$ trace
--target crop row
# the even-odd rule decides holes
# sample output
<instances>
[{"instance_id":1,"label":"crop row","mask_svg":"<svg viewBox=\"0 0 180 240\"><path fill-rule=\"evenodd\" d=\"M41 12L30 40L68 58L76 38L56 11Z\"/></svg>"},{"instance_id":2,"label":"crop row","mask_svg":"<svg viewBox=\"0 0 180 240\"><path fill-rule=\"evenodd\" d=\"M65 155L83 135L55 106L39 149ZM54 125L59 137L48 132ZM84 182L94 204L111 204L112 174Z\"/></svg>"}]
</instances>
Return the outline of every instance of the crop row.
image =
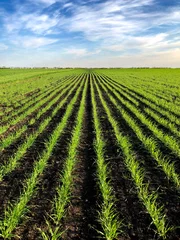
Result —
<instances>
[{"instance_id":1,"label":"crop row","mask_svg":"<svg viewBox=\"0 0 180 240\"><path fill-rule=\"evenodd\" d=\"M113 116L113 114L107 104L103 96L97 83L97 81L95 84L101 101L104 108L106 112L108 119L110 122L114 131L115 136L118 144L124 155L124 161L126 166L130 172L133 180L137 189L138 196L145 206L152 219L152 220L155 225L160 236L165 237L170 228L167 225L167 220L164 211L163 206L159 206L158 201L157 202L158 196L155 190L151 192L149 189L149 185L150 184L145 181L145 176L146 172L145 171L138 161L139 160L134 157L134 154L132 150L131 151L132 147L129 137L125 135L125 134ZM107 91L106 92L107 96L110 97Z\"/></svg>"},{"instance_id":2,"label":"crop row","mask_svg":"<svg viewBox=\"0 0 180 240\"><path fill-rule=\"evenodd\" d=\"M22 101L22 106L17 108L16 113L10 112L8 116L2 116L1 143L0 147L2 159L0 167L0 185L22 165L28 152L31 152L38 138L42 136L42 146L36 158L31 160L32 168L24 178L17 196L9 199L2 210L2 215L0 219L0 237L4 239L21 238L16 230L24 220L29 212L32 199L44 188L40 184L52 158L58 158L57 154L62 154L62 167L56 170L56 184L48 212L44 211L42 224L33 227L38 231L39 239L50 240L64 239L64 232L72 231L65 224L69 208L74 206L72 202L74 191L77 186L73 183L78 183L77 178L82 180L80 171L76 171L82 163L82 140L85 134L91 134L84 130L85 120L92 124L93 131L91 141L87 143L95 153L91 160L95 172L91 175L95 183L95 205L95 211L91 213L94 219L94 226L87 227L94 228L99 236L108 240L120 239L126 235L126 229L132 226L125 226L126 220L122 210L119 206L117 196L121 197L115 191L115 185L117 180L113 175L113 165L115 160L107 157L110 142L106 138L109 133L114 141L114 147L120 155L117 159L128 173L134 191L140 204L141 210L147 214L150 220L148 228L152 228L155 232L155 238L166 239L172 236L176 230L178 220L174 223L167 207L166 198L161 193L169 188L178 198L180 183L179 163L174 160L180 159L179 134L179 120L176 106L172 109L173 103L166 104L166 97L159 98L159 94L148 92L141 78L137 79L139 84L144 85L143 89L134 89L132 84L121 81L115 81L101 71L84 70L81 74L70 75L39 92L35 92ZM155 167L161 175L159 181L163 180L162 185L168 187L161 191L161 182L158 188L151 178ZM54 152L63 141L62 149L67 147L67 154L63 155L63 152ZM152 162L152 167L147 168L146 155ZM68 140L62 141L66 131L70 131ZM147 85L151 87L155 80L151 79ZM92 119L86 119L87 110ZM117 188L122 189L121 182L118 182ZM147 154L140 153L142 147ZM9 149L17 144L16 148L11 151ZM122 174L119 178L128 178ZM82 205L82 199L77 201ZM138 150L136 142L140 145ZM91 196L87 196L87 202ZM82 183L88 187L87 183ZM46 133L45 139L43 133Z\"/></svg>"},{"instance_id":3,"label":"crop row","mask_svg":"<svg viewBox=\"0 0 180 240\"><path fill-rule=\"evenodd\" d=\"M47 165L48 160L50 157L58 139L61 137L62 133L68 122L68 120L73 110L73 107L76 102L81 91L83 86L83 81L82 81L76 92L74 96L70 102L65 112L63 117L53 132L49 137L47 142L45 144L45 148L43 152L39 158L34 164L33 171L28 178L24 181L22 193L14 204L9 202L8 206L4 212L4 216L0 223L1 236L5 238L10 238L13 236L12 232L16 227L27 210L27 205L30 200L37 189L37 185L40 177ZM40 127L39 132L29 138L28 144L32 144L35 139L40 132L45 128L50 120L49 116L43 123ZM11 162L9 162L9 167L8 172L12 171L17 165L17 160L15 155L13 166L11 166ZM63 100L58 106L58 108L61 108L67 99ZM28 147L25 142L23 146L24 154ZM18 159L21 159L22 155L22 149L19 153ZM55 114L58 109L55 109L54 114ZM6 165L5 168L6 170ZM6 172L7 174L7 169Z\"/></svg>"},{"instance_id":4,"label":"crop row","mask_svg":"<svg viewBox=\"0 0 180 240\"><path fill-rule=\"evenodd\" d=\"M27 130L27 125L29 124L33 129L33 125L35 125L37 121L41 119L43 115L46 115L46 112L50 109L51 109L54 104L56 105L61 98L65 95L66 95L69 90L73 86L76 79L72 80L71 78L67 83L61 85L55 90L51 93L42 101L37 102L33 108L28 109L28 112L23 112L23 113L20 117L24 120L16 122L17 122L16 125L13 125L13 130L14 132L7 134L3 137L0 149L3 150L10 145L18 138Z\"/></svg>"},{"instance_id":5,"label":"crop row","mask_svg":"<svg viewBox=\"0 0 180 240\"><path fill-rule=\"evenodd\" d=\"M107 82L107 81L111 84L113 84L113 87L117 89L121 94L121 95L125 97L137 106L144 105L144 111L146 111L154 120L168 128L179 137L180 136L179 131L179 130L176 124L178 124L179 120L176 116L166 110L163 110L160 106L159 108L158 101L155 105L155 103L152 103L152 97L151 99L147 99L145 95L135 93L135 91L132 91L126 87L124 87L121 85L119 85L113 81L108 80L104 78L103 80Z\"/></svg>"},{"instance_id":6,"label":"crop row","mask_svg":"<svg viewBox=\"0 0 180 240\"><path fill-rule=\"evenodd\" d=\"M54 87L50 86L47 90L43 92L34 98L32 97L30 101L29 101L21 108L17 111L11 113L13 114L7 115L7 116L3 118L1 126L4 132L11 128L11 126L13 126L27 117L27 116L32 115L32 113L39 109L42 105L48 101L55 95L58 93L59 93L59 89L61 86L61 84L63 88L63 83L65 80L59 85Z\"/></svg>"},{"instance_id":7,"label":"crop row","mask_svg":"<svg viewBox=\"0 0 180 240\"><path fill-rule=\"evenodd\" d=\"M117 108L122 115L126 122L128 122L129 126L131 126L132 130L134 130L136 135L157 162L160 167L161 165L168 178L173 180L172 181L174 182L178 189L179 189L180 185L180 177L176 172L175 162L170 162L170 160L165 158L158 145L158 143L155 138L159 136L163 136L159 139L163 140L165 138L168 143L168 146L173 146L172 151L177 145L177 154L179 154L179 148L178 144L174 138L168 136L161 132L159 133L158 129L155 124L153 121L153 123L147 119L145 115L144 115L135 107L131 104L127 103L129 102L124 100L123 99L119 93L118 95L118 89L116 90L109 85L105 84L108 88L103 87L106 91L109 89L116 96L119 101L119 103L113 96L109 95L110 99ZM138 116L141 121L141 123L145 123L148 128L154 133L154 137L152 134L150 137L145 134L141 126L131 116L124 108L125 105L129 110L135 114L137 120ZM171 138L173 142L171 145Z\"/></svg>"},{"instance_id":8,"label":"crop row","mask_svg":"<svg viewBox=\"0 0 180 240\"><path fill-rule=\"evenodd\" d=\"M155 110L156 110L167 117L170 121L174 121L176 124L180 124L179 115L179 109L177 105L168 101L165 101L154 95L153 92L154 92L153 87L149 94L147 91L147 83L144 84L144 88L142 85L142 83L139 87L139 89L136 85L136 81L129 80L129 79L125 81L119 81L118 79L115 81L114 81L110 78L111 77L105 76L106 79L111 82L112 80L114 84L119 87L124 91L136 98L144 103L146 103ZM101 76L104 76L102 73ZM164 87L164 91L165 93L165 89Z\"/></svg>"}]
</instances>

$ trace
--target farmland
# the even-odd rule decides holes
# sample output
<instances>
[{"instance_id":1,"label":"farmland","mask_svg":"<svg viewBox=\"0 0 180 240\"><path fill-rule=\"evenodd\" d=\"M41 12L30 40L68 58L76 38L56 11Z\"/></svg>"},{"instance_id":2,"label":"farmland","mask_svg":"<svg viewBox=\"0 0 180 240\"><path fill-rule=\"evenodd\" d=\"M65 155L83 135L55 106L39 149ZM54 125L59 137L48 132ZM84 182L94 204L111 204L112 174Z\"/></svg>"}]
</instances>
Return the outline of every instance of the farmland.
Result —
<instances>
[{"instance_id":1,"label":"farmland","mask_svg":"<svg viewBox=\"0 0 180 240\"><path fill-rule=\"evenodd\" d=\"M0 69L0 206L0 239L45 239L62 239L67 240L74 239L141 240L161 239L176 240L180 239L180 69Z\"/></svg>"}]
</instances>

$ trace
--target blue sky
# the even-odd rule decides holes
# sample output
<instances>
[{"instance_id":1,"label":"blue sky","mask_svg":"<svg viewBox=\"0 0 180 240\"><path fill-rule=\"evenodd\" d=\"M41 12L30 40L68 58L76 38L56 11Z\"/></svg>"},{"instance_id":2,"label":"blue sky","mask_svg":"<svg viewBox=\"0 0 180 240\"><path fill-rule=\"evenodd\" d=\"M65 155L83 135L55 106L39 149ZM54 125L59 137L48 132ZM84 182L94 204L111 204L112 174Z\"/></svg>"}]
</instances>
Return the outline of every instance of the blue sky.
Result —
<instances>
[{"instance_id":1,"label":"blue sky","mask_svg":"<svg viewBox=\"0 0 180 240\"><path fill-rule=\"evenodd\" d=\"M180 67L180 0L118 0L80 0L75 1L63 0L0 0L0 66L25 67L39 67L43 66L54 67L143 67Z\"/></svg>"}]
</instances>

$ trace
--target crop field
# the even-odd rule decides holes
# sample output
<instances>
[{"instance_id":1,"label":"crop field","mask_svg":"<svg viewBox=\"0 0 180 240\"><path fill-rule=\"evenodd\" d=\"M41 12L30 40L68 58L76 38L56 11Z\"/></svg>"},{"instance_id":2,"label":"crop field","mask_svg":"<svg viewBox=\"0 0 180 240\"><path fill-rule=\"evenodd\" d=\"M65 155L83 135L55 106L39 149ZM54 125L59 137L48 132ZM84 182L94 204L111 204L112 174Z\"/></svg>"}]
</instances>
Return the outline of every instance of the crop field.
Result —
<instances>
[{"instance_id":1,"label":"crop field","mask_svg":"<svg viewBox=\"0 0 180 240\"><path fill-rule=\"evenodd\" d=\"M0 69L0 239L45 240L101 239L114 240L176 240L180 239L180 69Z\"/></svg>"}]
</instances>

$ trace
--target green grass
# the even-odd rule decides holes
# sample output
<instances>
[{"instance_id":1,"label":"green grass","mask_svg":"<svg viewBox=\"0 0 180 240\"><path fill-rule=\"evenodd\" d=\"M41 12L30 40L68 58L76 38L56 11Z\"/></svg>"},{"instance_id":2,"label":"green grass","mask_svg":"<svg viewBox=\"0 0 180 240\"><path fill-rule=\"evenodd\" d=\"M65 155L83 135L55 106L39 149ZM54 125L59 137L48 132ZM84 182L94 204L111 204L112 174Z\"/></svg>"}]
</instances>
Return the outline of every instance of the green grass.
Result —
<instances>
[{"instance_id":1,"label":"green grass","mask_svg":"<svg viewBox=\"0 0 180 240\"><path fill-rule=\"evenodd\" d=\"M147 215L148 222L147 233L151 235L154 229L155 238L164 239L172 239L178 236L177 229L180 221L173 216L174 211L178 211L176 204L179 198L180 176L179 166L180 150L180 69L57 69L0 69L0 154L1 158L0 169L0 188L2 192L1 200L2 204L0 219L0 239L23 239L21 231L31 231L41 239L48 240L54 240L61 239L64 231L69 231L64 235L71 235L72 228L68 229L68 209L74 209L73 198L73 193L75 189L75 179L85 175L84 180L78 188L79 191L86 191L89 178L93 178L95 194L87 197L87 206L89 198L93 197L94 205L85 210L82 206L82 219L77 219L71 224L82 224L82 229L78 225L75 234L85 234L83 226L87 223L85 230L96 231L99 239L116 240L128 237L128 230L133 232L135 239L139 225L134 226L132 220L131 209L121 209L121 204L131 191L136 195L139 208L132 212L142 212ZM32 199L39 200L40 191L47 191L44 183L40 184L48 169L51 164L51 159L55 164L57 155L53 155L60 138L63 143L63 147L67 148L67 153L64 157L62 167L55 170L58 174L56 194L52 197L51 210L42 212L43 221L29 227L27 214L30 210ZM119 186L115 186L117 178L112 175L111 168L114 169L114 160L109 157L107 135L104 131L110 132L115 141L117 158L122 168L117 172L122 172L124 180ZM40 138L43 142L39 155L32 162L32 166L23 166L23 183L17 175L13 178L14 174L20 171L23 164L30 155L34 144ZM94 165L84 162L85 172L76 171L86 149L81 148L85 146L96 155L92 156L87 156ZM72 130L70 138L65 143L62 138L68 129L69 123ZM89 142L81 144L84 138L84 134L89 134L84 126L93 128L91 136L86 136ZM11 191L15 185L19 190L19 196L11 196ZM56 120L56 126L46 136L49 127ZM30 221L38 221L34 216L34 207L31 214ZM107 121L107 129L103 126L103 121ZM81 198L78 203L82 204L85 198ZM87 216L93 218L89 224ZM158 170L158 177L152 170ZM31 173L25 167L32 168ZM8 194L3 201L3 194ZM133 184L130 190L129 181ZM138 231L147 232L144 228ZM60 112L63 117L58 118ZM84 117L91 116L91 120ZM128 172L125 177L123 171ZM141 224L144 219L139 219ZM42 139L45 133L46 139ZM119 194L122 190L123 196ZM11 181L15 182L10 186ZM144 151L148 155L143 155ZM28 159L29 164L32 159ZM113 185L117 188L117 193Z\"/></svg>"},{"instance_id":2,"label":"green grass","mask_svg":"<svg viewBox=\"0 0 180 240\"><path fill-rule=\"evenodd\" d=\"M71 83L72 79L69 83L67 80L67 84L63 84L63 86L61 86L46 98L45 101L40 102L36 108L35 110L36 112L38 107L40 109L37 113L32 115L29 120L28 118L27 121L23 121L23 125L19 124L21 125L13 132L9 134L5 137L3 137L1 142L0 149L2 151L11 144L18 138L27 130L27 124L33 125L44 113L51 108L51 106L59 100L59 98L63 96L63 94L67 94L66 93L74 83L74 81L72 82ZM21 118L25 119L24 113L23 113ZM45 104L47 105L42 107L41 106ZM9 123L9 127L11 124L12 123ZM32 111L31 109L30 111ZM7 125L6 126L7 128Z\"/></svg>"},{"instance_id":3,"label":"green grass","mask_svg":"<svg viewBox=\"0 0 180 240\"><path fill-rule=\"evenodd\" d=\"M172 227L168 227L167 220L163 206L159 206L157 199L158 199L158 195L155 191L151 192L149 190L149 184L145 182L144 178L145 174L145 170L141 167L139 163L134 156L134 154L131 149L131 144L128 138L128 136L124 135L121 131L116 120L114 119L112 114L107 104L104 99L97 83L95 83L99 96L99 97L108 117L109 122L110 122L114 131L115 136L117 140L117 143L122 151L124 156L124 160L127 167L131 175L137 189L138 196L139 196L151 217L153 222L155 225L157 229L158 234L165 239L169 231L172 230Z\"/></svg>"},{"instance_id":4,"label":"green grass","mask_svg":"<svg viewBox=\"0 0 180 240\"><path fill-rule=\"evenodd\" d=\"M137 122L124 110L123 105L119 104L116 99L112 96L112 92L121 102L123 100L122 99L120 95L110 86L106 83L102 84L100 82L100 84L105 91L106 91L109 96L110 101L111 101L118 111L129 125L134 132L145 147L149 152L153 158L157 161L159 167L160 165L167 176L168 179L173 181L178 189L179 189L180 185L180 177L177 173L176 171L175 162L171 163L170 160L166 159L163 155L163 154L160 150L159 145L156 140L155 140L153 135L151 136L147 136ZM129 109L131 110L131 105L128 105ZM110 88L111 92L107 90Z\"/></svg>"},{"instance_id":5,"label":"green grass","mask_svg":"<svg viewBox=\"0 0 180 240\"><path fill-rule=\"evenodd\" d=\"M54 199L52 209L52 213L50 216L50 221L46 220L47 226L47 231L40 229L42 236L44 240L51 239L55 240L56 239L60 239L60 238L64 231L62 228L61 220L65 217L66 213L66 207L70 201L71 197L71 188L73 184L73 180L74 176L73 172L77 163L77 151L81 138L83 122L84 112L85 114L86 102L87 88L88 84L88 80L86 79L86 83L85 84L79 109L77 114L76 123L72 133L72 137L68 150L68 156L65 162L63 169L61 173L61 184L57 189L57 193Z\"/></svg>"},{"instance_id":6,"label":"green grass","mask_svg":"<svg viewBox=\"0 0 180 240\"><path fill-rule=\"evenodd\" d=\"M0 181L2 181L3 177L14 170L19 165L20 161L26 153L28 149L32 146L36 139L46 128L50 122L51 120L61 108L65 105L69 95L73 94L72 93L77 87L79 83L79 81L72 87L70 84L71 89L65 97L57 106L53 111L50 117L49 115L45 120L44 119L41 123L39 127L35 132L31 134L27 137L22 145L20 145L14 155L8 159L6 163L5 164L0 166ZM66 90L65 90L61 92L63 95Z\"/></svg>"},{"instance_id":7,"label":"green grass","mask_svg":"<svg viewBox=\"0 0 180 240\"><path fill-rule=\"evenodd\" d=\"M4 212L4 217L0 222L0 236L4 238L10 238L14 235L12 233L15 228L16 228L24 214L27 212L27 204L30 200L32 196L37 188L38 181L40 176L44 170L47 166L48 159L49 159L55 146L57 141L63 133L64 129L68 123L68 120L73 110L74 105L76 102L83 86L83 81L72 99L66 110L66 111L61 121L55 129L53 133L51 135L46 143L46 147L39 159L34 163L34 168L32 173L29 178L25 180L22 193L19 198L14 204L10 203L8 205Z\"/></svg>"},{"instance_id":8,"label":"green grass","mask_svg":"<svg viewBox=\"0 0 180 240\"><path fill-rule=\"evenodd\" d=\"M111 182L109 179L111 175L109 167L105 160L105 155L104 150L106 146L105 142L101 128L98 112L97 102L95 98L94 87L94 86L91 79L91 95L92 107L94 127L96 136L94 143L94 146L97 158L97 176L99 188L102 196L102 203L100 204L99 217L99 221L101 225L102 229L102 231L97 231L102 234L101 235L105 237L105 239L110 240L117 239L119 234L122 230L122 225L123 227L122 221L119 220L118 217L117 211L115 207L115 197L113 193L113 190L111 186Z\"/></svg>"}]
</instances>

